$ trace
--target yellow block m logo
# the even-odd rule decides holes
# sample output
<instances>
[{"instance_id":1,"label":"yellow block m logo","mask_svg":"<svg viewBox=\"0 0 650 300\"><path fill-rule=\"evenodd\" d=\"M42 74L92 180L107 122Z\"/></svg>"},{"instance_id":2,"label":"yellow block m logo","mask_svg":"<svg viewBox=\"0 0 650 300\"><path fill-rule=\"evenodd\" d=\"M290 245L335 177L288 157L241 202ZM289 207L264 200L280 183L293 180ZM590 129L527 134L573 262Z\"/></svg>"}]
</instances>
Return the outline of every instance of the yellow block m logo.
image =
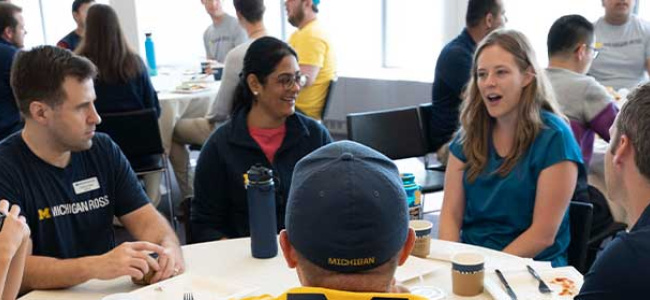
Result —
<instances>
[{"instance_id":1,"label":"yellow block m logo","mask_svg":"<svg viewBox=\"0 0 650 300\"><path fill-rule=\"evenodd\" d=\"M50 210L49 208L45 208L43 209L38 209L39 220L50 219L51 217Z\"/></svg>"}]
</instances>

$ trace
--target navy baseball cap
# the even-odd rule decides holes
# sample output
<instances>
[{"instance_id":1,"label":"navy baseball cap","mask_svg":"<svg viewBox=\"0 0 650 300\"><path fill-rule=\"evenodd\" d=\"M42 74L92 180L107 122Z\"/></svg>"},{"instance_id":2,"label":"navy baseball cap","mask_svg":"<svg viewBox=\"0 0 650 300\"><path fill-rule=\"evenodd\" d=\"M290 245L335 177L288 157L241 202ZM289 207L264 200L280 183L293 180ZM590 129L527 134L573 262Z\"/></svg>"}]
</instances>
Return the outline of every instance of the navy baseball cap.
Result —
<instances>
[{"instance_id":1,"label":"navy baseball cap","mask_svg":"<svg viewBox=\"0 0 650 300\"><path fill-rule=\"evenodd\" d=\"M316 265L328 270L344 273L358 272L372 269L385 263L397 254L403 247L408 235L408 214L406 196L398 170L391 160L379 152L358 143L347 141L341 141L321 147L299 161L295 167L287 206L285 224L289 240L295 249L305 258Z\"/></svg>"}]
</instances>

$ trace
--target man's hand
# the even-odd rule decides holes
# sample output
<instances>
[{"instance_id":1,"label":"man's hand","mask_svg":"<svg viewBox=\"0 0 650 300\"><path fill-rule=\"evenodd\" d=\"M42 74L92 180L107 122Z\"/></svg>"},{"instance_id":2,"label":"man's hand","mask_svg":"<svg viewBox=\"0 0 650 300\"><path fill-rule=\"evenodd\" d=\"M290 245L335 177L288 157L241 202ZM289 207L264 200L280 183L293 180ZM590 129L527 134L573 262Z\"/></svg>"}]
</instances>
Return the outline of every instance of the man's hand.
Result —
<instances>
[{"instance_id":1,"label":"man's hand","mask_svg":"<svg viewBox=\"0 0 650 300\"><path fill-rule=\"evenodd\" d=\"M169 278L175 276L184 272L185 268L184 264L184 260L181 249L177 244L173 243L167 243L169 244L163 245L164 249L163 254L159 255L158 262L160 268L154 275L150 283L155 283Z\"/></svg>"},{"instance_id":2,"label":"man's hand","mask_svg":"<svg viewBox=\"0 0 650 300\"><path fill-rule=\"evenodd\" d=\"M13 258L16 253L23 243L29 238L30 230L23 216L20 216L20 207L17 205L12 205L9 210L10 204L7 200L0 200L0 211L6 215L2 229L0 232L0 255L6 255L7 260Z\"/></svg>"},{"instance_id":3,"label":"man's hand","mask_svg":"<svg viewBox=\"0 0 650 300\"><path fill-rule=\"evenodd\" d=\"M148 242L141 242L127 242L120 245L104 255L98 256L95 265L92 266L95 272L94 278L105 280L113 279L121 276L128 275L137 279L142 279L149 271L149 267L158 272L161 269L159 263L147 253L156 252L160 256L164 255L165 249L158 245Z\"/></svg>"}]
</instances>

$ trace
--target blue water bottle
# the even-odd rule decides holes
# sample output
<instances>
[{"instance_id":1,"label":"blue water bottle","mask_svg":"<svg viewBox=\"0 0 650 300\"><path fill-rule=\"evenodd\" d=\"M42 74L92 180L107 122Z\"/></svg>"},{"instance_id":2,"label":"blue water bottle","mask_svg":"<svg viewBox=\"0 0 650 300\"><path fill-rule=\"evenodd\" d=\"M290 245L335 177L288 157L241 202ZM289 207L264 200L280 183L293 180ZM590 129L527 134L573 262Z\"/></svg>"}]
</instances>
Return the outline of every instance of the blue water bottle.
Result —
<instances>
[{"instance_id":1,"label":"blue water bottle","mask_svg":"<svg viewBox=\"0 0 650 300\"><path fill-rule=\"evenodd\" d=\"M252 256L256 258L271 258L277 256L277 228L275 196L275 190L272 170L258 164L251 167L244 176L245 186L247 190L247 196L249 216L249 222L251 241L251 248Z\"/></svg>"},{"instance_id":2,"label":"blue water bottle","mask_svg":"<svg viewBox=\"0 0 650 300\"><path fill-rule=\"evenodd\" d=\"M151 37L151 33L145 33L146 36L145 45L146 56L149 74L151 76L156 76L157 74L157 68L155 54L154 45L153 41Z\"/></svg>"},{"instance_id":3,"label":"blue water bottle","mask_svg":"<svg viewBox=\"0 0 650 300\"><path fill-rule=\"evenodd\" d=\"M411 220L415 220L422 219L423 215L422 198L420 186L415 182L415 176L411 173L404 173L400 174L407 197L407 201L409 209L409 215Z\"/></svg>"}]
</instances>

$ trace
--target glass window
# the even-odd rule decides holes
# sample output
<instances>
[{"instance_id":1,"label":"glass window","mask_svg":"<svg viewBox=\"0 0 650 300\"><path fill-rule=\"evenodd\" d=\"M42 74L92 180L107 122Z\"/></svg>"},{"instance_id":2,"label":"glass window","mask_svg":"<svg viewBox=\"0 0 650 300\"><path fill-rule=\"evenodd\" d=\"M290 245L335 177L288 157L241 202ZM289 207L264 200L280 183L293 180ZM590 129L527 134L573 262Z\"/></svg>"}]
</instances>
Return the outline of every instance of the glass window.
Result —
<instances>
[{"instance_id":1,"label":"glass window","mask_svg":"<svg viewBox=\"0 0 650 300\"><path fill-rule=\"evenodd\" d=\"M605 13L600 1L588 0L573 0L569 1L561 0L531 1L519 1L511 0L505 2L506 15L508 19L507 27L522 31L528 38L531 42L536 54L541 67L545 68L548 64L547 49L546 44L548 32L555 20L562 16L570 14L579 14L591 21L595 21ZM534 17L530 16L534 13Z\"/></svg>"},{"instance_id":2,"label":"glass window","mask_svg":"<svg viewBox=\"0 0 650 300\"><path fill-rule=\"evenodd\" d=\"M335 50L337 59L337 66L339 75L349 70L376 68L381 66L382 57L381 0L328 0L320 3L318 17L329 34ZM286 29L290 32L296 31L294 26L288 25Z\"/></svg>"},{"instance_id":3,"label":"glass window","mask_svg":"<svg viewBox=\"0 0 650 300\"><path fill-rule=\"evenodd\" d=\"M433 73L436 59L443 46L443 23L445 19L443 15L444 1L418 0L387 0L386 13L386 54L385 67L413 69L425 69Z\"/></svg>"}]
</instances>

